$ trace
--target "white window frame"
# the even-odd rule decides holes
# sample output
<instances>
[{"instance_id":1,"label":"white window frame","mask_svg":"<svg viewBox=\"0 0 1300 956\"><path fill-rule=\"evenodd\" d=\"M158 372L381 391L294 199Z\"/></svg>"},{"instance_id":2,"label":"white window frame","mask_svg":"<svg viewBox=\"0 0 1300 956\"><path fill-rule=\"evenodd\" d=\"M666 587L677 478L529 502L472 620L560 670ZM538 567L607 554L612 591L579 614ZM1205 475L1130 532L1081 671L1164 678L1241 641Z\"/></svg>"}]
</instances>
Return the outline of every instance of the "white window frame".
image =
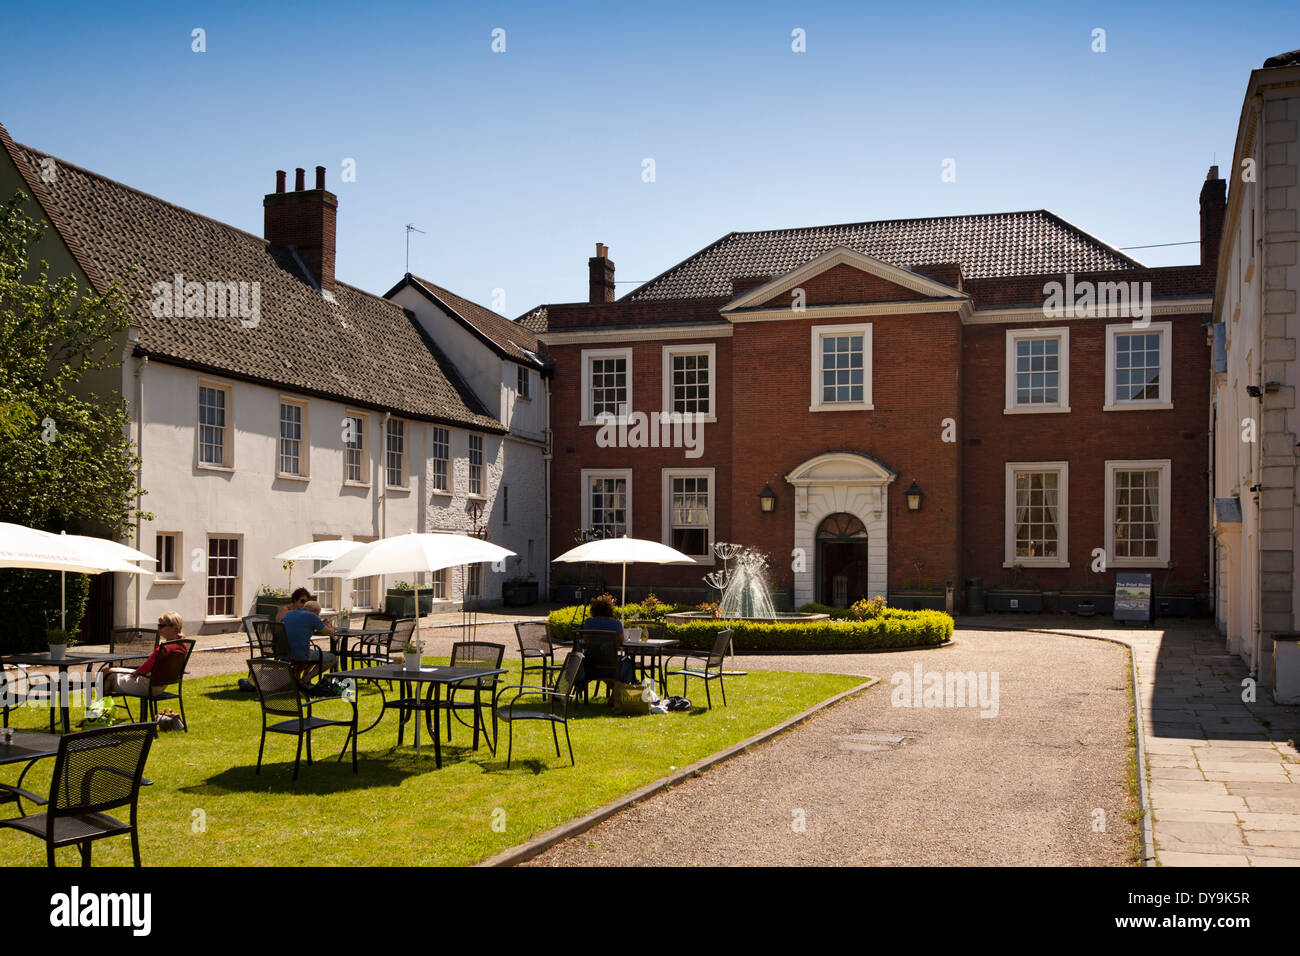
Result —
<instances>
[{"instance_id":1,"label":"white window frame","mask_svg":"<svg viewBox=\"0 0 1300 956\"><path fill-rule=\"evenodd\" d=\"M385 605L381 599L378 605L374 603L377 593L383 590L380 586L383 580L381 576L371 576L362 578L357 578L345 583L353 585L347 591L350 602L350 611L373 611L381 608ZM368 581L371 600L370 604L363 604L357 600L357 584L362 581ZM352 540L359 545L377 540L375 535L354 535ZM378 596L382 599L384 595L380 592Z\"/></svg>"},{"instance_id":2,"label":"white window frame","mask_svg":"<svg viewBox=\"0 0 1300 956\"><path fill-rule=\"evenodd\" d=\"M451 599L447 593L448 589L448 569L444 568L434 572L430 576L428 584L433 601L446 601Z\"/></svg>"},{"instance_id":3,"label":"white window frame","mask_svg":"<svg viewBox=\"0 0 1300 956\"><path fill-rule=\"evenodd\" d=\"M344 425L348 419L356 419L360 421L361 425L359 436L362 446L358 449L352 449L347 442L343 440L343 484L347 486L368 488L371 483L369 462L370 438L372 433L369 414L351 409L345 409ZM348 459L349 453L354 450L360 453L361 481L353 480L348 477Z\"/></svg>"},{"instance_id":4,"label":"white window frame","mask_svg":"<svg viewBox=\"0 0 1300 956\"><path fill-rule=\"evenodd\" d=\"M157 531L155 535L155 557L158 553L158 542L164 538L173 538L173 568L170 573L164 572L162 560L158 561L152 583L157 584L184 584L184 578L181 572L184 563L183 540L183 533L178 531Z\"/></svg>"},{"instance_id":5,"label":"white window frame","mask_svg":"<svg viewBox=\"0 0 1300 956\"><path fill-rule=\"evenodd\" d=\"M231 533L209 532L205 538L206 548L204 554L205 567L204 574L204 622L240 621L240 611L243 606L242 589L244 576L246 552L244 545L244 535L240 533ZM234 540L237 544L236 570L232 597L233 615L214 615L208 613L208 604L210 597L211 568L213 539L223 539Z\"/></svg>"},{"instance_id":6,"label":"white window frame","mask_svg":"<svg viewBox=\"0 0 1300 956\"><path fill-rule=\"evenodd\" d=\"M408 426L412 424L406 420L391 416L385 423L384 432L384 455L383 462L385 489L404 491L409 490L409 470L411 439L411 430ZM388 457L390 453L389 448L389 427L395 423L400 424L402 437L401 466L401 484L394 485L389 481L390 471Z\"/></svg>"},{"instance_id":7,"label":"white window frame","mask_svg":"<svg viewBox=\"0 0 1300 956\"><path fill-rule=\"evenodd\" d=\"M1011 568L1018 564L1028 568L1033 567L1066 568L1070 567L1068 534L1069 526L1069 463L1065 461L1047 461L1043 462L1007 462L1005 468L1004 555L1003 568ZM1015 478L1018 472L1047 472L1058 471L1058 555L1054 557L1016 557L1016 529L1015 524L1016 502Z\"/></svg>"},{"instance_id":8,"label":"white window frame","mask_svg":"<svg viewBox=\"0 0 1300 956\"><path fill-rule=\"evenodd\" d=\"M436 425L431 428L430 445L430 460L429 481L431 494L449 497L453 495L454 481L454 443L453 430L446 426ZM439 460L445 462L445 487L437 487L436 482L436 464ZM437 454L438 443L437 438L440 431L446 434L446 459L440 459Z\"/></svg>"},{"instance_id":9,"label":"white window frame","mask_svg":"<svg viewBox=\"0 0 1300 956\"><path fill-rule=\"evenodd\" d=\"M531 372L526 366L518 365L517 370L516 393L518 400L528 401L532 401L531 386Z\"/></svg>"},{"instance_id":10,"label":"white window frame","mask_svg":"<svg viewBox=\"0 0 1300 956\"><path fill-rule=\"evenodd\" d=\"M195 429L195 457L196 467L200 469L227 472L234 472L234 461L233 390L231 386L212 380L200 378L197 383L200 390L205 388L220 391L225 394L225 423L222 427L222 464L202 461L202 431L204 427L201 423L201 392L196 390Z\"/></svg>"},{"instance_id":11,"label":"white window frame","mask_svg":"<svg viewBox=\"0 0 1300 956\"><path fill-rule=\"evenodd\" d=\"M1170 459L1149 459L1145 460L1106 460L1105 465L1105 546L1107 567L1132 568L1167 568L1170 561L1171 512L1171 474L1172 468ZM1158 555L1154 558L1144 557L1121 557L1117 555L1115 535L1115 476L1118 471L1158 470L1160 474L1158 487L1159 501Z\"/></svg>"},{"instance_id":12,"label":"white window frame","mask_svg":"<svg viewBox=\"0 0 1300 956\"><path fill-rule=\"evenodd\" d=\"M277 410L276 473L279 478L302 481L308 481L310 477L310 452L309 405L307 401L284 395L280 395ZM284 459L282 443L284 439L281 430L284 421L282 408L287 405L299 408L301 412L299 447L298 457L300 469L299 473L287 472L283 470Z\"/></svg>"},{"instance_id":13,"label":"white window frame","mask_svg":"<svg viewBox=\"0 0 1300 956\"><path fill-rule=\"evenodd\" d=\"M1106 329L1105 382L1104 411L1163 410L1173 408L1172 397L1172 322L1151 322L1143 328L1131 323L1107 325ZM1158 334L1160 338L1160 395L1155 400L1118 401L1116 394L1116 359L1117 335L1128 334Z\"/></svg>"},{"instance_id":14,"label":"white window frame","mask_svg":"<svg viewBox=\"0 0 1300 956\"><path fill-rule=\"evenodd\" d=\"M484 435L471 433L467 437L467 498L474 500L486 500L486 444ZM477 440L480 460L478 466L478 491L474 491L474 448L475 440Z\"/></svg>"},{"instance_id":15,"label":"white window frame","mask_svg":"<svg viewBox=\"0 0 1300 956\"><path fill-rule=\"evenodd\" d=\"M682 419L705 423L711 423L716 421L718 383L717 378L716 345L712 343L701 344L669 345L662 348L662 413L677 416L674 406L674 394L672 361L675 356L706 355L708 359L709 389L709 398L707 410L703 412L679 414Z\"/></svg>"},{"instance_id":16,"label":"white window frame","mask_svg":"<svg viewBox=\"0 0 1300 956\"><path fill-rule=\"evenodd\" d=\"M1005 399L1004 414L1069 413L1069 370L1070 364L1069 329L1065 327L1044 328L1033 327L1021 329L1010 329L1006 331L1005 355ZM1058 399L1056 404L1017 404L1016 346L1019 341L1026 339L1042 339L1059 338L1059 357L1060 361Z\"/></svg>"},{"instance_id":17,"label":"white window frame","mask_svg":"<svg viewBox=\"0 0 1300 956\"><path fill-rule=\"evenodd\" d=\"M860 411L873 409L872 388L873 369L872 356L872 323L813 326L811 330L811 371L810 412ZM846 336L861 335L863 339L863 400L859 402L824 402L822 390L822 338L829 336Z\"/></svg>"},{"instance_id":18,"label":"white window frame","mask_svg":"<svg viewBox=\"0 0 1300 956\"><path fill-rule=\"evenodd\" d=\"M625 533L631 538L633 526L633 476L632 469L581 469L582 519L582 530L591 530L591 511L590 486L592 478L626 478Z\"/></svg>"},{"instance_id":19,"label":"white window frame","mask_svg":"<svg viewBox=\"0 0 1300 956\"><path fill-rule=\"evenodd\" d=\"M715 526L717 487L714 467L700 469L661 469L661 542L667 546L672 547L672 525L671 516L672 482L674 478L707 478L709 483L708 504L708 527L709 553L705 555L691 555L699 565L714 566L714 556L711 548L716 543Z\"/></svg>"},{"instance_id":20,"label":"white window frame","mask_svg":"<svg viewBox=\"0 0 1300 956\"><path fill-rule=\"evenodd\" d=\"M627 415L619 416L602 415L598 418L591 414L592 390L591 385L591 363L593 359L620 358L626 359L627 392L626 405L628 415L634 408L633 384L634 380L633 359L633 350L629 348L612 348L610 349L583 349L581 353L581 395L580 426L600 426L608 421L623 422L627 421Z\"/></svg>"}]
</instances>

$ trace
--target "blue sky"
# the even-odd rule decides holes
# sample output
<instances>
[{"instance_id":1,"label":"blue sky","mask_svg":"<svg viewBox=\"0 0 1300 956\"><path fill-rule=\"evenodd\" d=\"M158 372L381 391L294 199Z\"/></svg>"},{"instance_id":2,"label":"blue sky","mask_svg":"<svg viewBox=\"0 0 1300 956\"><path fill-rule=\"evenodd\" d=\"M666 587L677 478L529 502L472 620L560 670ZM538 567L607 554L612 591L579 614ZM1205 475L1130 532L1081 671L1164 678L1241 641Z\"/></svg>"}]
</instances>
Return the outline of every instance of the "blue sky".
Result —
<instances>
[{"instance_id":1,"label":"blue sky","mask_svg":"<svg viewBox=\"0 0 1300 956\"><path fill-rule=\"evenodd\" d=\"M622 294L729 231L1046 207L1115 246L1198 240L1197 195L1211 161L1228 166L1248 73L1270 55L1300 46L1300 6L1257 2L1246 17L1227 4L751 3L540 4L484 3L49 3L4 14L0 118L14 138L189 208L261 234L261 196L274 188L274 169L323 165L339 199L338 278L382 295L403 274L406 222L426 230L411 243L411 270L488 305L499 288L512 318L537 303L586 300L587 260L598 240L610 246ZM1152 266L1198 261L1196 245L1131 251ZM356 183L339 181L345 159L356 160ZM206 53L191 51L193 29L206 31ZM791 51L794 29L806 31L806 53ZM1106 52L1091 51L1095 28L1105 29ZM955 159L956 181L941 181L942 163ZM505 53L490 49L497 28L505 31ZM655 182L642 181L646 158L655 160Z\"/></svg>"}]
</instances>

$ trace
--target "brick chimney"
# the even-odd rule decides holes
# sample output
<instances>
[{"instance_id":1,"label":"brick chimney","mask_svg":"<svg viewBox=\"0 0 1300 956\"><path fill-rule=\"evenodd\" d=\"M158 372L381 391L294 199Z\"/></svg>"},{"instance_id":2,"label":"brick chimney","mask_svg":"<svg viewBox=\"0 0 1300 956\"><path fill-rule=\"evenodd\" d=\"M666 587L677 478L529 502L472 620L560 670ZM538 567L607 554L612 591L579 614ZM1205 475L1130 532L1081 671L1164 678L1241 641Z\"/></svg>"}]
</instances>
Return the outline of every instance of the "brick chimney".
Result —
<instances>
[{"instance_id":1,"label":"brick chimney","mask_svg":"<svg viewBox=\"0 0 1300 956\"><path fill-rule=\"evenodd\" d=\"M1219 169L1216 165L1210 167L1200 193L1200 237L1201 265L1216 268L1226 212L1226 181L1219 177Z\"/></svg>"},{"instance_id":2,"label":"brick chimney","mask_svg":"<svg viewBox=\"0 0 1300 956\"><path fill-rule=\"evenodd\" d=\"M602 243L597 243L595 256L589 259L589 303L606 303L615 301L614 264L608 257L608 248Z\"/></svg>"},{"instance_id":3,"label":"brick chimney","mask_svg":"<svg viewBox=\"0 0 1300 956\"><path fill-rule=\"evenodd\" d=\"M335 284L336 221L337 197L325 189L325 167L317 165L315 189L305 189L305 169L296 169L294 192L285 192L286 172L276 172L276 191L264 197L264 236L267 241L278 246L292 246L323 292L332 292Z\"/></svg>"}]
</instances>

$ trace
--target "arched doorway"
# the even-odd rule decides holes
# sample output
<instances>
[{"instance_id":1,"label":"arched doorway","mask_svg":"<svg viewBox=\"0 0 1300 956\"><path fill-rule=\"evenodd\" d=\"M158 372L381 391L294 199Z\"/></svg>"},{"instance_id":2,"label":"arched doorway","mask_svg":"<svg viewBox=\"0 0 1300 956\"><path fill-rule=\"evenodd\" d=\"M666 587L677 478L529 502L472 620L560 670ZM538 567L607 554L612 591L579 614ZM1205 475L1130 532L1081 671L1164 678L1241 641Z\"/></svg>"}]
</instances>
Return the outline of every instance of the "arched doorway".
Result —
<instances>
[{"instance_id":1,"label":"arched doorway","mask_svg":"<svg viewBox=\"0 0 1300 956\"><path fill-rule=\"evenodd\" d=\"M869 563L868 532L862 521L852 514L840 512L827 516L818 527L816 534L816 562L817 602L837 607L847 607L860 598L868 596L869 583L868 578Z\"/></svg>"}]
</instances>

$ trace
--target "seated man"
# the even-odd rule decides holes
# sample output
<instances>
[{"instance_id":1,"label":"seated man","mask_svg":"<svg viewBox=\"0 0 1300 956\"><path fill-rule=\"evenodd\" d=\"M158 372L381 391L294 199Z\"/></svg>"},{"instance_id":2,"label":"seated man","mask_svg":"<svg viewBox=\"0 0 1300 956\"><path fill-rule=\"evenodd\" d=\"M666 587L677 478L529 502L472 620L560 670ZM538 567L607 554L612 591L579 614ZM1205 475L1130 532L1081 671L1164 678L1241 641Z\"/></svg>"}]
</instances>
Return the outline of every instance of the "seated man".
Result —
<instances>
[{"instance_id":1,"label":"seated man","mask_svg":"<svg viewBox=\"0 0 1300 956\"><path fill-rule=\"evenodd\" d=\"M124 694L135 696L149 696L152 671L161 654L186 654L184 646L166 643L183 639L183 619L179 613L170 610L161 615L157 622L158 644L144 662L134 669L127 667L112 667L106 671L103 690L105 695Z\"/></svg>"},{"instance_id":2,"label":"seated man","mask_svg":"<svg viewBox=\"0 0 1300 956\"><path fill-rule=\"evenodd\" d=\"M321 631L332 636L334 632L332 624L327 623L320 618L321 604L311 599L301 607L287 612L281 622L284 626L290 649L291 660L295 663L295 674L300 683L305 685L331 667L336 659L335 655L312 645L312 636Z\"/></svg>"}]
</instances>

